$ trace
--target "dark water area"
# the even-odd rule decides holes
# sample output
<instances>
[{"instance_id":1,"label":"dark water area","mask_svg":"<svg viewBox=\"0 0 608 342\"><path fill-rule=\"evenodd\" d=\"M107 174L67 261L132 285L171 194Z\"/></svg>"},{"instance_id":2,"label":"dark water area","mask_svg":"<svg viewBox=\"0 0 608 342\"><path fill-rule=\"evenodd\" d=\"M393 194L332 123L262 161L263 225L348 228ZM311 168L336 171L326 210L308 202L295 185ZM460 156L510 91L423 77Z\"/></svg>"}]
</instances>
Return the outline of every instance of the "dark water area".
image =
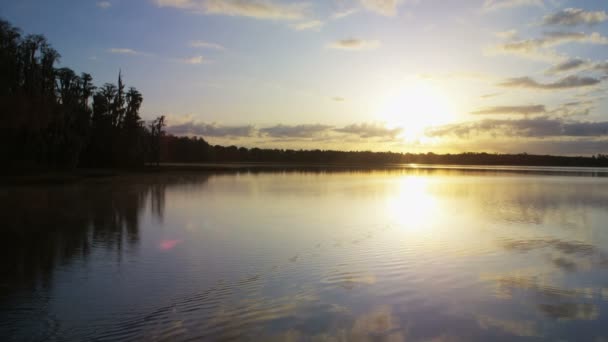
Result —
<instances>
[{"instance_id":1,"label":"dark water area","mask_svg":"<svg viewBox=\"0 0 608 342\"><path fill-rule=\"evenodd\" d=\"M356 172L244 172L227 174L183 173L126 176L59 185L3 186L0 190L0 215L3 244L0 261L0 341L171 341L194 340L327 341L504 341L525 340L608 341L608 180L593 170L563 168L521 173L504 170L417 169Z\"/></svg>"}]
</instances>

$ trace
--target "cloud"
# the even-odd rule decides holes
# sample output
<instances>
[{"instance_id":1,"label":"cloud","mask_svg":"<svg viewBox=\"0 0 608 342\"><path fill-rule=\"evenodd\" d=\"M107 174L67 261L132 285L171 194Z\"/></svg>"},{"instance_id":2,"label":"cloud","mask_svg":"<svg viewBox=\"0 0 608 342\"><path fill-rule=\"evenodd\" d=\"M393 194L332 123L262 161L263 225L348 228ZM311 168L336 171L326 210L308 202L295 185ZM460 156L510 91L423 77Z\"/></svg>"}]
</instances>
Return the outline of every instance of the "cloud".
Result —
<instances>
[{"instance_id":1,"label":"cloud","mask_svg":"<svg viewBox=\"0 0 608 342\"><path fill-rule=\"evenodd\" d=\"M336 12L335 13L331 15L331 19L333 19L335 20L344 18L356 13L360 11L359 10L358 8L351 8L349 9L348 9Z\"/></svg>"},{"instance_id":2,"label":"cloud","mask_svg":"<svg viewBox=\"0 0 608 342\"><path fill-rule=\"evenodd\" d=\"M356 135L362 138L388 138L393 139L401 133L403 129L398 127L396 128L389 128L381 124L375 123L362 123L360 124L353 124L346 126L342 128L337 128L333 130L337 132L349 134Z\"/></svg>"},{"instance_id":3,"label":"cloud","mask_svg":"<svg viewBox=\"0 0 608 342\"><path fill-rule=\"evenodd\" d=\"M544 117L517 119L486 119L478 121L453 124L429 128L425 132L427 136L432 137L454 136L461 138L469 138L473 136L487 135L494 136L519 137L532 137L536 138L551 137L603 137L608 136L608 121L598 122L568 121L566 119L543 116Z\"/></svg>"},{"instance_id":4,"label":"cloud","mask_svg":"<svg viewBox=\"0 0 608 342\"><path fill-rule=\"evenodd\" d=\"M607 74L608 76L608 61L603 61L605 62L600 62L595 64L593 68L595 70L603 72Z\"/></svg>"},{"instance_id":5,"label":"cloud","mask_svg":"<svg viewBox=\"0 0 608 342\"><path fill-rule=\"evenodd\" d=\"M580 77L575 75L571 75L560 79L554 82L546 83L540 83L529 77L510 78L498 84L499 86L515 88L527 88L547 90L565 89L585 87L593 86L599 84L602 80L590 77Z\"/></svg>"},{"instance_id":6,"label":"cloud","mask_svg":"<svg viewBox=\"0 0 608 342\"><path fill-rule=\"evenodd\" d=\"M100 8L103 9L107 9L111 7L112 5L112 3L108 1L98 1L96 5Z\"/></svg>"},{"instance_id":7,"label":"cloud","mask_svg":"<svg viewBox=\"0 0 608 342\"><path fill-rule=\"evenodd\" d=\"M585 11L581 9L573 8L567 8L563 10L543 17L543 25L551 25L574 26L583 24L588 25L594 25L608 20L608 14L604 11Z\"/></svg>"},{"instance_id":8,"label":"cloud","mask_svg":"<svg viewBox=\"0 0 608 342\"><path fill-rule=\"evenodd\" d=\"M197 40L195 41L191 41L189 44L190 47L196 48L200 48L218 50L225 50L225 47L221 45L214 43L206 42L201 40Z\"/></svg>"},{"instance_id":9,"label":"cloud","mask_svg":"<svg viewBox=\"0 0 608 342\"><path fill-rule=\"evenodd\" d=\"M548 112L549 114L558 115L565 117L585 115L588 115L594 107L593 101L577 101L565 103L552 110Z\"/></svg>"},{"instance_id":10,"label":"cloud","mask_svg":"<svg viewBox=\"0 0 608 342\"><path fill-rule=\"evenodd\" d=\"M309 7L309 3L291 3L287 4L276 1L266 0L156 0L158 7L170 7L200 13L211 15L220 15L248 17L258 19L285 20L292 20L301 19L305 17Z\"/></svg>"},{"instance_id":11,"label":"cloud","mask_svg":"<svg viewBox=\"0 0 608 342\"><path fill-rule=\"evenodd\" d=\"M496 32L495 34L496 36L502 39L510 40L515 39L518 35L518 34L517 30L513 29L511 30Z\"/></svg>"},{"instance_id":12,"label":"cloud","mask_svg":"<svg viewBox=\"0 0 608 342\"><path fill-rule=\"evenodd\" d=\"M202 56L195 56L193 57L180 59L179 61L186 64L197 65L205 63L206 63L210 62L207 60Z\"/></svg>"},{"instance_id":13,"label":"cloud","mask_svg":"<svg viewBox=\"0 0 608 342\"><path fill-rule=\"evenodd\" d=\"M256 129L251 125L227 126L219 125L215 123L208 124L201 122L196 122L192 120L188 120L174 125L169 124L167 128L167 133L178 135L197 135L205 137L250 137L254 135Z\"/></svg>"},{"instance_id":14,"label":"cloud","mask_svg":"<svg viewBox=\"0 0 608 342\"><path fill-rule=\"evenodd\" d=\"M486 53L493 54L511 54L538 60L553 61L563 61L565 58L552 50L542 50L552 47L569 43L583 43L604 45L608 44L608 37L602 36L599 32L594 32L590 34L586 34L581 32L546 32L541 38L517 40L514 40L492 47L485 49Z\"/></svg>"},{"instance_id":15,"label":"cloud","mask_svg":"<svg viewBox=\"0 0 608 342\"><path fill-rule=\"evenodd\" d=\"M363 7L371 11L387 16L393 16L397 14L397 7L401 1L397 0L360 0Z\"/></svg>"},{"instance_id":16,"label":"cloud","mask_svg":"<svg viewBox=\"0 0 608 342\"><path fill-rule=\"evenodd\" d=\"M577 58L572 58L574 59L569 59L559 63L553 66L546 71L547 74L556 74L564 72L572 71L581 69L589 66L590 62Z\"/></svg>"},{"instance_id":17,"label":"cloud","mask_svg":"<svg viewBox=\"0 0 608 342\"><path fill-rule=\"evenodd\" d=\"M562 32L559 31L555 32L546 32L545 37L542 41L543 45L548 46L553 46L573 42L596 44L608 44L608 37L602 36L599 32L594 32L590 34L586 34L581 32Z\"/></svg>"},{"instance_id":18,"label":"cloud","mask_svg":"<svg viewBox=\"0 0 608 342\"><path fill-rule=\"evenodd\" d=\"M487 93L489 94L484 94L480 96L480 97L484 99L491 98L501 95L503 93Z\"/></svg>"},{"instance_id":19,"label":"cloud","mask_svg":"<svg viewBox=\"0 0 608 342\"><path fill-rule=\"evenodd\" d=\"M260 129L259 133L270 137L281 138L310 138L325 132L334 127L333 126L318 124L311 124L291 125L293 126L279 124L274 126Z\"/></svg>"},{"instance_id":20,"label":"cloud","mask_svg":"<svg viewBox=\"0 0 608 342\"><path fill-rule=\"evenodd\" d=\"M521 114L525 115L534 114L541 114L546 112L545 105L525 105L523 106L498 106L483 108L479 110L471 112L471 114L481 115L502 114Z\"/></svg>"},{"instance_id":21,"label":"cloud","mask_svg":"<svg viewBox=\"0 0 608 342\"><path fill-rule=\"evenodd\" d=\"M382 44L376 40L368 40L356 39L352 38L348 39L339 40L329 44L328 47L332 49L351 50L372 50L377 48Z\"/></svg>"},{"instance_id":22,"label":"cloud","mask_svg":"<svg viewBox=\"0 0 608 342\"><path fill-rule=\"evenodd\" d=\"M540 7L544 7L544 3L543 0L486 0L483 4L482 11L493 11L502 9L506 9L520 7L528 7L533 6Z\"/></svg>"},{"instance_id":23,"label":"cloud","mask_svg":"<svg viewBox=\"0 0 608 342\"><path fill-rule=\"evenodd\" d=\"M324 24L322 21L318 20L311 20L309 21L303 22L296 24L291 25L291 29L292 28L298 31L309 30L315 30L317 31L321 29L321 28Z\"/></svg>"},{"instance_id":24,"label":"cloud","mask_svg":"<svg viewBox=\"0 0 608 342\"><path fill-rule=\"evenodd\" d=\"M126 48L112 48L108 49L108 52L115 54L134 55L136 55L141 54L141 53L132 49Z\"/></svg>"}]
</instances>

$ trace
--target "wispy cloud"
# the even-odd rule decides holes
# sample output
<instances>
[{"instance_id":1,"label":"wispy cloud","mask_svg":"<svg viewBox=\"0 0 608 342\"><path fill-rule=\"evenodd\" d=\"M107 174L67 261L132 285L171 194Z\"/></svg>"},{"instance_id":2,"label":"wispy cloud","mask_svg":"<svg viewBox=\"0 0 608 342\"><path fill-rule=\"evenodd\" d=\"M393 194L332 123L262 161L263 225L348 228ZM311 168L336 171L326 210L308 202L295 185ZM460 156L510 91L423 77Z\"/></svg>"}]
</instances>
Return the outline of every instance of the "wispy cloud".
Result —
<instances>
[{"instance_id":1,"label":"wispy cloud","mask_svg":"<svg viewBox=\"0 0 608 342\"><path fill-rule=\"evenodd\" d=\"M403 129L399 127L393 128L389 128L382 124L376 123L361 123L359 124L353 124L346 126L342 128L337 128L333 130L337 132L355 135L361 138L388 138L393 139L397 136L402 133Z\"/></svg>"},{"instance_id":2,"label":"wispy cloud","mask_svg":"<svg viewBox=\"0 0 608 342\"><path fill-rule=\"evenodd\" d=\"M426 135L432 137L455 136L459 138L471 138L482 135L516 137L534 137L538 138L547 137L602 137L608 135L608 121L598 122L570 121L560 118L552 118L545 116L544 117L515 119L487 119L471 122L466 122L436 127L430 128L426 130Z\"/></svg>"},{"instance_id":3,"label":"wispy cloud","mask_svg":"<svg viewBox=\"0 0 608 342\"><path fill-rule=\"evenodd\" d=\"M102 9L107 9L111 7L112 5L112 3L108 1L99 1L96 3L97 7L98 7Z\"/></svg>"},{"instance_id":4,"label":"wispy cloud","mask_svg":"<svg viewBox=\"0 0 608 342\"><path fill-rule=\"evenodd\" d=\"M252 137L255 132L255 127L251 125L246 125L226 126L215 123L210 124L202 122L197 122L193 120L188 120L171 126L170 122L167 128L167 133L178 135L195 135L207 137Z\"/></svg>"},{"instance_id":5,"label":"wispy cloud","mask_svg":"<svg viewBox=\"0 0 608 342\"><path fill-rule=\"evenodd\" d=\"M480 96L480 97L484 99L491 98L501 95L503 93L487 93L489 94L484 94Z\"/></svg>"},{"instance_id":6,"label":"wispy cloud","mask_svg":"<svg viewBox=\"0 0 608 342\"><path fill-rule=\"evenodd\" d=\"M607 76L608 74L608 61L603 61L605 62L600 62L595 64L593 68L595 70L600 71L606 73Z\"/></svg>"},{"instance_id":7,"label":"wispy cloud","mask_svg":"<svg viewBox=\"0 0 608 342\"><path fill-rule=\"evenodd\" d=\"M344 18L356 13L360 11L359 10L358 8L349 8L351 9L341 10L336 12L331 15L331 18L336 20Z\"/></svg>"},{"instance_id":8,"label":"wispy cloud","mask_svg":"<svg viewBox=\"0 0 608 342\"><path fill-rule=\"evenodd\" d=\"M345 39L336 41L329 44L328 43L328 47L333 49L350 50L372 50L380 47L381 43L377 40L372 40L356 39L352 38L350 39Z\"/></svg>"},{"instance_id":9,"label":"wispy cloud","mask_svg":"<svg viewBox=\"0 0 608 342\"><path fill-rule=\"evenodd\" d=\"M548 114L557 115L564 117L588 115L594 107L593 105L593 101L588 100L584 101L577 101L569 102L562 104L548 112Z\"/></svg>"},{"instance_id":10,"label":"wispy cloud","mask_svg":"<svg viewBox=\"0 0 608 342\"><path fill-rule=\"evenodd\" d=\"M128 48L111 48L107 50L107 51L114 54L133 55L138 55L142 54L141 52Z\"/></svg>"},{"instance_id":11,"label":"wispy cloud","mask_svg":"<svg viewBox=\"0 0 608 342\"><path fill-rule=\"evenodd\" d=\"M314 30L318 31L322 28L324 24L322 21L318 20L309 20L311 21L307 21L291 25L291 29L292 28L298 31L310 30Z\"/></svg>"},{"instance_id":12,"label":"wispy cloud","mask_svg":"<svg viewBox=\"0 0 608 342\"><path fill-rule=\"evenodd\" d=\"M290 125L280 124L259 128L249 125L223 125L216 123L207 123L195 120L190 116L180 118L176 116L174 124L171 119L167 128L168 134L181 135L189 135L218 138L236 138L259 137L275 138L283 140L287 139L304 140L315 139L327 141L334 140L339 141L347 135L362 139L367 139L371 138L389 140L395 139L404 130L400 127L390 128L381 123L355 123L340 127L323 124L298 124Z\"/></svg>"},{"instance_id":13,"label":"wispy cloud","mask_svg":"<svg viewBox=\"0 0 608 342\"><path fill-rule=\"evenodd\" d=\"M556 64L549 68L546 72L548 74L557 74L565 72L576 71L588 67L591 63L585 60L577 58L572 58Z\"/></svg>"},{"instance_id":14,"label":"wispy cloud","mask_svg":"<svg viewBox=\"0 0 608 342\"><path fill-rule=\"evenodd\" d=\"M575 75L571 75L560 79L554 82L545 83L541 83L529 77L521 77L508 79L500 83L499 86L515 88L527 88L547 90L567 89L593 86L599 84L601 80L591 77L580 77Z\"/></svg>"},{"instance_id":15,"label":"wispy cloud","mask_svg":"<svg viewBox=\"0 0 608 342\"><path fill-rule=\"evenodd\" d=\"M271 127L261 128L259 131L260 134L276 138L311 138L320 134L325 133L333 127L333 126L318 124L285 125L280 124Z\"/></svg>"},{"instance_id":16,"label":"wispy cloud","mask_svg":"<svg viewBox=\"0 0 608 342\"><path fill-rule=\"evenodd\" d=\"M269 0L156 0L158 7L171 7L189 11L212 15L220 15L248 17L258 19L285 20L292 20L301 19L305 17L310 6L309 3L300 2L292 3L286 3Z\"/></svg>"},{"instance_id":17,"label":"wispy cloud","mask_svg":"<svg viewBox=\"0 0 608 342\"><path fill-rule=\"evenodd\" d=\"M578 25L593 25L608 21L608 14L604 11L584 11L583 9L571 8L567 8L558 12L548 15L543 18L543 25L550 25L574 26Z\"/></svg>"},{"instance_id":18,"label":"wispy cloud","mask_svg":"<svg viewBox=\"0 0 608 342\"><path fill-rule=\"evenodd\" d=\"M374 12L387 16L393 16L397 14L397 7L401 1L397 0L360 0L363 7Z\"/></svg>"},{"instance_id":19,"label":"wispy cloud","mask_svg":"<svg viewBox=\"0 0 608 342\"><path fill-rule=\"evenodd\" d=\"M225 50L225 47L221 45L200 40L194 40L196 41L191 41L189 44L190 47L196 48L200 48L218 50Z\"/></svg>"},{"instance_id":20,"label":"wispy cloud","mask_svg":"<svg viewBox=\"0 0 608 342\"><path fill-rule=\"evenodd\" d=\"M512 40L516 38L517 38L518 34L517 30L513 29L504 31L496 32L495 34L496 36L502 39L508 40Z\"/></svg>"},{"instance_id":21,"label":"wispy cloud","mask_svg":"<svg viewBox=\"0 0 608 342\"><path fill-rule=\"evenodd\" d=\"M186 64L197 65L205 63L209 63L211 61L209 61L202 56L193 56L195 57L191 57L179 59L179 61Z\"/></svg>"},{"instance_id":22,"label":"wispy cloud","mask_svg":"<svg viewBox=\"0 0 608 342\"><path fill-rule=\"evenodd\" d=\"M483 4L482 10L487 11L493 11L502 9L506 9L520 7L530 7L528 6L544 7L544 3L543 0L486 0Z\"/></svg>"},{"instance_id":23,"label":"wispy cloud","mask_svg":"<svg viewBox=\"0 0 608 342\"><path fill-rule=\"evenodd\" d=\"M534 114L542 114L546 112L546 109L544 105L524 105L522 106L500 106L488 107L484 108L471 112L471 114L481 115L502 114L521 114L525 115Z\"/></svg>"},{"instance_id":24,"label":"wispy cloud","mask_svg":"<svg viewBox=\"0 0 608 342\"><path fill-rule=\"evenodd\" d=\"M569 43L582 43L602 45L608 44L608 37L602 36L599 32L594 32L590 34L579 32L546 32L541 38L517 40L513 40L484 50L490 54L511 54L533 59L550 61L554 62L563 60L565 57L558 54L553 50L547 50L547 48Z\"/></svg>"}]
</instances>

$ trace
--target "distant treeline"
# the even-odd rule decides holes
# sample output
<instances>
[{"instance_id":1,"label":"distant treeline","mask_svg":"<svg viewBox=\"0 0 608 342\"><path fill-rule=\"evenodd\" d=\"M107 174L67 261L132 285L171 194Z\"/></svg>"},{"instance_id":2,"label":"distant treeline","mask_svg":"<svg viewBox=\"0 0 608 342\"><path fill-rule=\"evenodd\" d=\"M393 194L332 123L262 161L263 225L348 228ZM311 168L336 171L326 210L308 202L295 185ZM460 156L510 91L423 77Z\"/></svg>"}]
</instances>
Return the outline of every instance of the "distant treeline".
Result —
<instances>
[{"instance_id":1,"label":"distant treeline","mask_svg":"<svg viewBox=\"0 0 608 342\"><path fill-rule=\"evenodd\" d=\"M244 147L211 145L202 138L192 137L181 137L169 135L161 137L161 161L177 163L236 162L258 162L352 164L369 165L410 163L425 164L482 165L571 166L608 166L608 155L600 155L589 157L573 157L542 155L520 154L463 153L459 154L441 154L429 153L423 154L359 151L305 150L245 148Z\"/></svg>"},{"instance_id":2,"label":"distant treeline","mask_svg":"<svg viewBox=\"0 0 608 342\"><path fill-rule=\"evenodd\" d=\"M119 72L117 85L108 83L98 88L93 85L91 75L84 73L78 75L71 69L54 67L60 57L59 53L50 46L43 35L21 35L20 30L5 21L0 20L0 155L8 167L45 167L52 168L137 166L157 159L164 118L160 117L147 127L138 115L143 99L142 94L133 87L126 89Z\"/></svg>"}]
</instances>

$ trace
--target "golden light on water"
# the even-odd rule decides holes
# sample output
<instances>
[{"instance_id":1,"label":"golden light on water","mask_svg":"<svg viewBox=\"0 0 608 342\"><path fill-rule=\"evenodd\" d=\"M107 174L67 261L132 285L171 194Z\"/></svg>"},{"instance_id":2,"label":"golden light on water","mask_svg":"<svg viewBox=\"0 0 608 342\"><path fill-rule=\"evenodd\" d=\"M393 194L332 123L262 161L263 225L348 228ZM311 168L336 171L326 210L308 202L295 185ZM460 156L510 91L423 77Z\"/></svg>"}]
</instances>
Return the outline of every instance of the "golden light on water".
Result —
<instances>
[{"instance_id":1,"label":"golden light on water","mask_svg":"<svg viewBox=\"0 0 608 342\"><path fill-rule=\"evenodd\" d=\"M399 188L398 193L394 196L387 198L386 202L387 216L390 220L399 225L414 229L425 228L432 219L434 215L437 215L438 205L437 199L429 193L429 177L407 176L400 181L398 186Z\"/></svg>"}]
</instances>

